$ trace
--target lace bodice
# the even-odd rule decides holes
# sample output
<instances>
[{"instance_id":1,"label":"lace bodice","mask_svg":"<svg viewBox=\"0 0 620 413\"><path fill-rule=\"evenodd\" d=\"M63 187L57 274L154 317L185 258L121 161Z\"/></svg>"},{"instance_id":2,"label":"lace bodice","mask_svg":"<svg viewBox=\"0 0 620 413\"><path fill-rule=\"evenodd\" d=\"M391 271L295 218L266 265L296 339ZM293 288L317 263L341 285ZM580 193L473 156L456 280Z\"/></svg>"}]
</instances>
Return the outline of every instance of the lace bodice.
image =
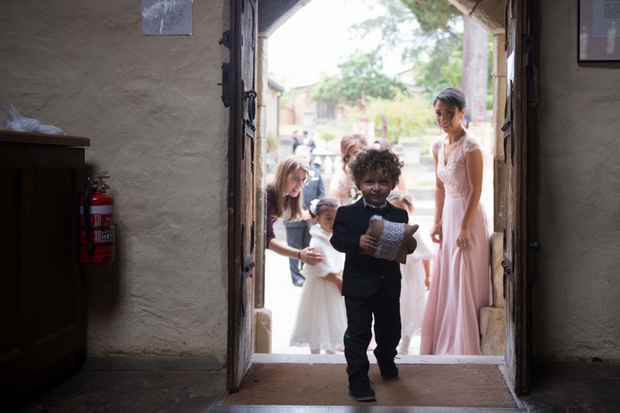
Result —
<instances>
[{"instance_id":1,"label":"lace bodice","mask_svg":"<svg viewBox=\"0 0 620 413\"><path fill-rule=\"evenodd\" d=\"M438 158L437 173L438 178L444 183L446 196L454 198L469 197L470 189L465 162L465 155L469 152L476 150L483 152L483 147L479 140L469 132L468 131L457 143L446 164L444 156L444 149L443 145L448 136L444 135L439 136L432 142L431 148Z\"/></svg>"},{"instance_id":2,"label":"lace bodice","mask_svg":"<svg viewBox=\"0 0 620 413\"><path fill-rule=\"evenodd\" d=\"M346 175L342 169L339 169L334 176L330 184L330 189L335 188L341 195L339 200L343 206L348 205L355 202L360 199L362 194L352 182L351 184L350 178Z\"/></svg>"}]
</instances>

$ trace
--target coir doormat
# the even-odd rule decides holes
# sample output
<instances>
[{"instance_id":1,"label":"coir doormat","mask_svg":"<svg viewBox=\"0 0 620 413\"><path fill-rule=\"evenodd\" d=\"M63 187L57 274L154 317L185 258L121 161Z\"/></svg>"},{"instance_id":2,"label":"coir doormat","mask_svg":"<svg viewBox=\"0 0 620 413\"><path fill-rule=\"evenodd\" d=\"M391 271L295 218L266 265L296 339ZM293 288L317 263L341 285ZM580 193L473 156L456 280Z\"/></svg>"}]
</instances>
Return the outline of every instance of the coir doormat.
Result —
<instances>
[{"instance_id":1,"label":"coir doormat","mask_svg":"<svg viewBox=\"0 0 620 413\"><path fill-rule=\"evenodd\" d=\"M383 381L377 365L371 365L369 376L378 401L364 404L382 406L425 406L503 408L519 408L516 403L497 365L461 364L456 365L422 364L398 364L400 373L398 379ZM345 406L361 404L349 396L347 392L348 385L345 364L276 364L254 363L243 378L238 390L226 397L222 405L274 405Z\"/></svg>"}]
</instances>

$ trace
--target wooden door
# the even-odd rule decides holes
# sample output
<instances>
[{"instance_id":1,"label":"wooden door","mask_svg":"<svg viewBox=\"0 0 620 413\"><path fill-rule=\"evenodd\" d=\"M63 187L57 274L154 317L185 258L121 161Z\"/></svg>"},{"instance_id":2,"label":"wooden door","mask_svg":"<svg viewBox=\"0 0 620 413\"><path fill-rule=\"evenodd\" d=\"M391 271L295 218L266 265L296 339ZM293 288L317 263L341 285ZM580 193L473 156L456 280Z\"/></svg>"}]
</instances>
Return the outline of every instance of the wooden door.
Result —
<instances>
[{"instance_id":1,"label":"wooden door","mask_svg":"<svg viewBox=\"0 0 620 413\"><path fill-rule=\"evenodd\" d=\"M255 241L255 223L254 219L255 203L254 150L255 140L256 90L256 71L257 13L255 0L231 0L231 29L223 35L223 43L231 48L230 63L224 66L223 84L225 84L223 97L225 105L230 106L229 161L229 289L228 379L227 387L233 391L238 386L250 363L254 342L254 284L252 276L254 265L253 257Z\"/></svg>"},{"instance_id":2,"label":"wooden door","mask_svg":"<svg viewBox=\"0 0 620 413\"><path fill-rule=\"evenodd\" d=\"M536 104L534 84L535 76L534 29L532 8L533 0L507 0L505 4L505 24L507 91L507 99L503 129L504 137L506 205L503 260L504 276L504 294L506 299L505 360L512 386L518 394L525 394L528 389L530 368L530 291L534 268L533 261L533 251L537 251L540 247L534 240L536 235L534 198L536 161L535 156L535 121L533 109Z\"/></svg>"}]
</instances>

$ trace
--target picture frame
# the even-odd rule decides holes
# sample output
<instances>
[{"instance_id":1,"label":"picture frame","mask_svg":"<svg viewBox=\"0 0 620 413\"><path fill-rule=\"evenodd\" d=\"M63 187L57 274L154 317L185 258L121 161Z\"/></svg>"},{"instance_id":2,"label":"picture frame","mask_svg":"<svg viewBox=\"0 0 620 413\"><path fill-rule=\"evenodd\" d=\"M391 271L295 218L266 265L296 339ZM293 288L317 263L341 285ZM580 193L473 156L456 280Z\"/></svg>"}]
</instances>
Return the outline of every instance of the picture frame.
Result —
<instances>
[{"instance_id":1,"label":"picture frame","mask_svg":"<svg viewBox=\"0 0 620 413\"><path fill-rule=\"evenodd\" d=\"M577 57L578 63L591 62L620 62L620 1L616 0L578 0Z\"/></svg>"},{"instance_id":2,"label":"picture frame","mask_svg":"<svg viewBox=\"0 0 620 413\"><path fill-rule=\"evenodd\" d=\"M174 35L193 35L193 0L141 0L142 30L142 35L149 36Z\"/></svg>"}]
</instances>

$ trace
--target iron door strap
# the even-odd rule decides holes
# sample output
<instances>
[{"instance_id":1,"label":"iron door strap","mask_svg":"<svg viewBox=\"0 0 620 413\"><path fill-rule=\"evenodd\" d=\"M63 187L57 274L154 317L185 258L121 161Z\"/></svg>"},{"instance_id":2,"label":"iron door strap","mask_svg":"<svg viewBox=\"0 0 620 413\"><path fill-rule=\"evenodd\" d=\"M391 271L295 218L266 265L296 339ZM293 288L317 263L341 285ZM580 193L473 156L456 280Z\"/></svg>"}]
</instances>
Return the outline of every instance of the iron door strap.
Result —
<instances>
[{"instance_id":1,"label":"iron door strap","mask_svg":"<svg viewBox=\"0 0 620 413\"><path fill-rule=\"evenodd\" d=\"M506 298L507 280L510 283L512 292L510 305L512 314L512 318L514 321L515 312L515 308L514 304L516 299L515 294L514 254L515 245L514 244L514 230L511 230L511 243L509 252L506 249L506 229L504 229L504 237L503 256L503 260L501 264L503 269L503 295L505 300Z\"/></svg>"},{"instance_id":2,"label":"iron door strap","mask_svg":"<svg viewBox=\"0 0 620 413\"><path fill-rule=\"evenodd\" d=\"M241 258L243 265L242 267L243 271L243 282L248 278L252 277L252 270L255 266L255 262L253 261L254 239L254 226L255 222L253 221L249 231L251 231L250 238L250 250L248 255L245 254L245 224L242 225L242 231Z\"/></svg>"},{"instance_id":3,"label":"iron door strap","mask_svg":"<svg viewBox=\"0 0 620 413\"><path fill-rule=\"evenodd\" d=\"M250 91L245 91L244 96L244 98L248 100L248 111L247 109L249 120L252 122L254 122L256 115L255 100L256 102L257 92L254 90L248 90Z\"/></svg>"},{"instance_id":4,"label":"iron door strap","mask_svg":"<svg viewBox=\"0 0 620 413\"><path fill-rule=\"evenodd\" d=\"M255 263L253 260L253 256L252 254L244 258L243 263L240 292L241 298L240 303L241 307L241 311L242 317L245 317L245 284L247 279L253 277L253 268L255 267Z\"/></svg>"},{"instance_id":5,"label":"iron door strap","mask_svg":"<svg viewBox=\"0 0 620 413\"><path fill-rule=\"evenodd\" d=\"M255 267L255 263L253 260L253 247L248 256L245 256L245 252L244 248L245 242L245 224L242 224L241 231L241 249L242 274L240 282L240 299L241 313L242 317L245 317L245 283L248 278L252 278L253 274L253 268ZM254 240L252 238L252 245L254 244ZM252 228L255 226L253 224Z\"/></svg>"},{"instance_id":6,"label":"iron door strap","mask_svg":"<svg viewBox=\"0 0 620 413\"><path fill-rule=\"evenodd\" d=\"M247 105L247 110L246 112L249 118L245 119L245 124L252 132L256 131L255 121L256 113L256 102L257 92L254 90L244 91L244 101Z\"/></svg>"},{"instance_id":7,"label":"iron door strap","mask_svg":"<svg viewBox=\"0 0 620 413\"><path fill-rule=\"evenodd\" d=\"M508 138L510 138L510 150L511 163L514 167L514 143L513 122L513 118L514 106L513 108L514 99L513 101L514 91L513 83L511 80L510 87L510 93L507 97L505 109L506 116L505 117L504 123L501 128L504 133L504 163L508 162L507 161L507 148Z\"/></svg>"},{"instance_id":8,"label":"iron door strap","mask_svg":"<svg viewBox=\"0 0 620 413\"><path fill-rule=\"evenodd\" d=\"M506 288L507 284L506 282L508 277L512 275L512 263L509 256L507 254L506 249L507 245L506 238L506 229L504 229L503 234L503 253L502 251L503 260L501 263L503 270L503 294L504 300L506 297Z\"/></svg>"}]
</instances>

